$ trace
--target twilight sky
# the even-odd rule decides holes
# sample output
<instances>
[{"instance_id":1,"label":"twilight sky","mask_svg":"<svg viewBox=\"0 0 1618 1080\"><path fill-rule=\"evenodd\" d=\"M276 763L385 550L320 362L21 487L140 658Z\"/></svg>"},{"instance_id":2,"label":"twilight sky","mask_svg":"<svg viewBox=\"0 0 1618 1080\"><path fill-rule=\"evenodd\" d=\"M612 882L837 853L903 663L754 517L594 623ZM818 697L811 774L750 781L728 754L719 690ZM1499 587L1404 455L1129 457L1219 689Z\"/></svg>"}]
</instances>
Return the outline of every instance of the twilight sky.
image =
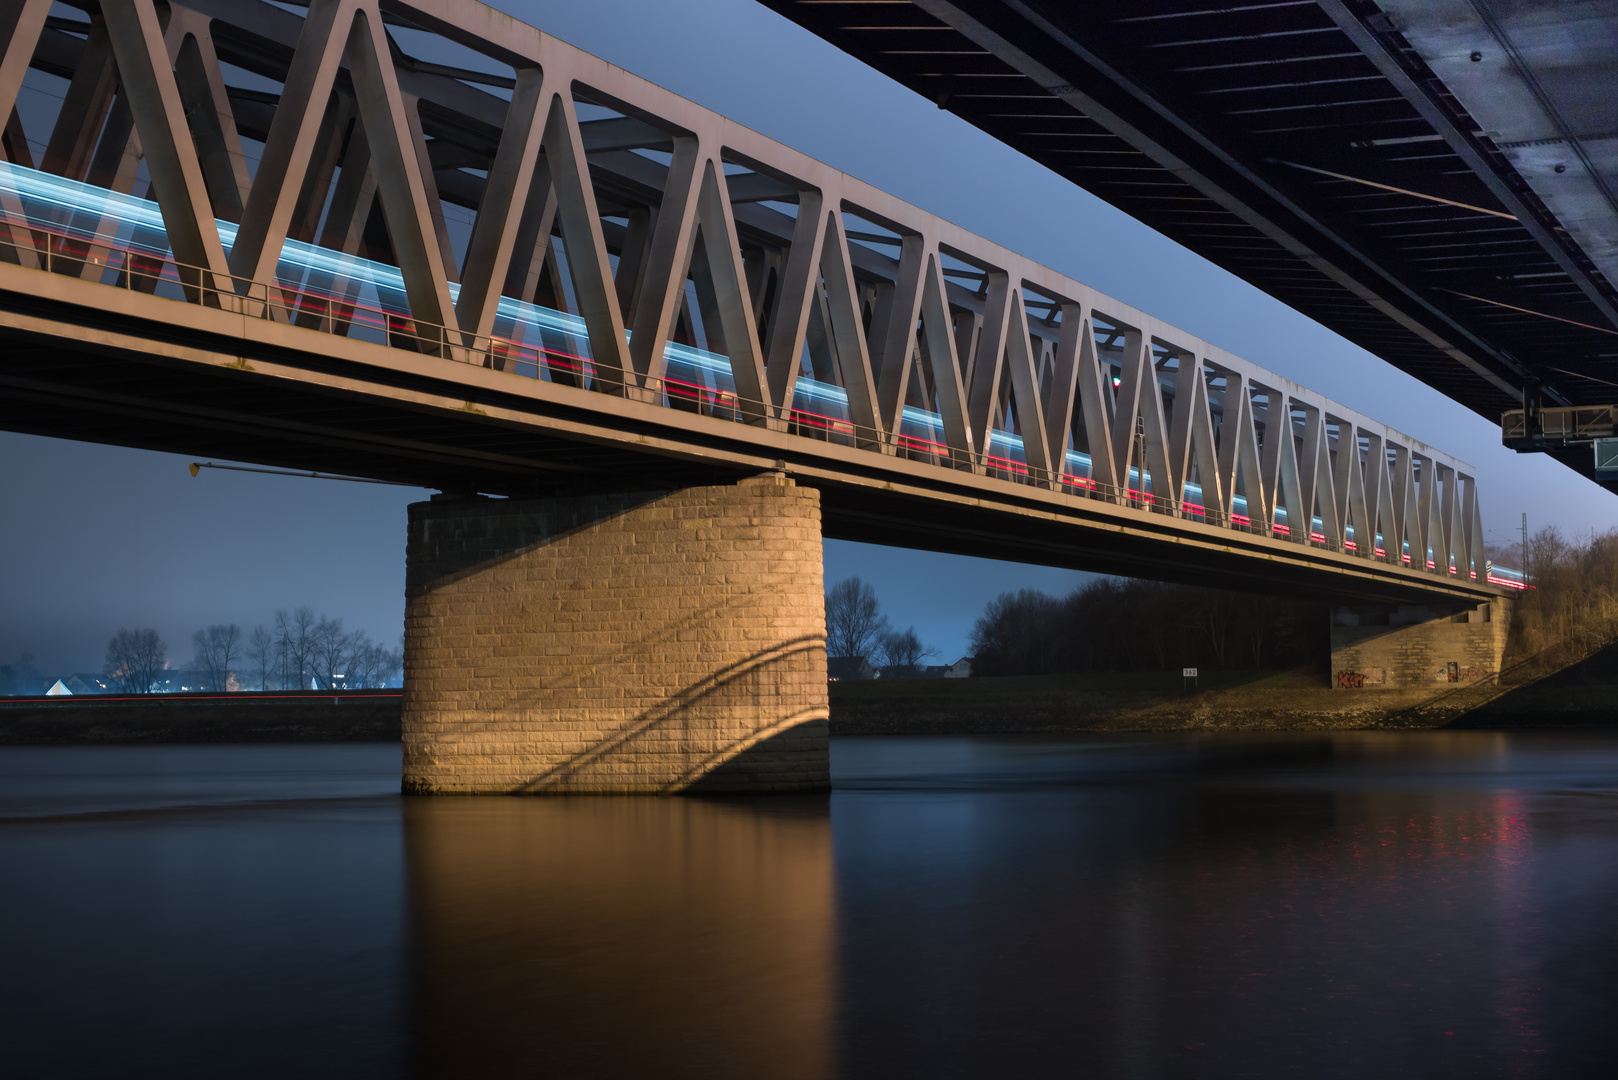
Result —
<instances>
[{"instance_id":1,"label":"twilight sky","mask_svg":"<svg viewBox=\"0 0 1618 1080\"><path fill-rule=\"evenodd\" d=\"M1477 466L1486 527L1493 539L1514 539L1525 510L1533 527L1553 523L1572 533L1618 527L1618 499L1544 457L1516 455L1500 447L1498 428L1132 220L749 0L565 0L497 0L496 6L561 38L1295 381ZM28 650L48 674L100 670L107 639L121 626L155 626L168 642L171 660L189 660L191 631L211 622L267 623L276 607L309 604L391 644L402 632L405 505L426 495L414 489L205 471L192 480L186 458L0 433L0 663ZM1061 594L1086 577L1080 573L830 541L826 543L827 582L857 573L873 583L894 625L911 626L948 661L965 653L972 621L998 592L1028 586Z\"/></svg>"}]
</instances>

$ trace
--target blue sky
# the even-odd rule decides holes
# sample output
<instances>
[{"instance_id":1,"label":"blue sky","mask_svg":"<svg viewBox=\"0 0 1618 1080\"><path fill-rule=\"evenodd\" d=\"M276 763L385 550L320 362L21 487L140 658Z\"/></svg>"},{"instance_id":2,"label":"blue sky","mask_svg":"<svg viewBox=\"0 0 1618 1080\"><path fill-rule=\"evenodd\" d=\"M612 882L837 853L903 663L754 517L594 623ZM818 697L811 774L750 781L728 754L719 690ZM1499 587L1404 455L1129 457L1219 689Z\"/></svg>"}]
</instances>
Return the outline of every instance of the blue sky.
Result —
<instances>
[{"instance_id":1,"label":"blue sky","mask_svg":"<svg viewBox=\"0 0 1618 1080\"><path fill-rule=\"evenodd\" d=\"M1554 522L1570 533L1618 527L1618 499L1548 459L1501 449L1498 428L1125 216L749 0L552 2L507 0L497 6L538 27L1233 352L1471 462L1479 471L1486 530L1514 538L1524 511L1533 527ZM410 489L209 472L193 480L178 457L0 433L0 588L7 599L0 629L0 663L28 649L46 670L98 670L107 638L122 625L156 625L176 659L188 659L190 632L209 622L266 623L276 607L311 604L384 641L396 641L402 623L405 505L423 495ZM963 654L972 622L998 592L1027 586L1062 593L1085 577L1074 572L828 541L827 581L858 574L873 583L894 624L915 628L947 660Z\"/></svg>"}]
</instances>

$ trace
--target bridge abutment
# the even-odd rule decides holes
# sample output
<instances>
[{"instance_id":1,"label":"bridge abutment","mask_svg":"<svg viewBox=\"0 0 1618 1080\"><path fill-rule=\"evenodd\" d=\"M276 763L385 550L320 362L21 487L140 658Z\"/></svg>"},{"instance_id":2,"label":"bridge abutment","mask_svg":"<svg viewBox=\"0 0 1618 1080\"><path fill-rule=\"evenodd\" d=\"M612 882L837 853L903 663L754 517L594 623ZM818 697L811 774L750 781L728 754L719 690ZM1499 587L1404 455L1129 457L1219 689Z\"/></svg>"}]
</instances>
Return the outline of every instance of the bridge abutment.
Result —
<instances>
[{"instance_id":1,"label":"bridge abutment","mask_svg":"<svg viewBox=\"0 0 1618 1080\"><path fill-rule=\"evenodd\" d=\"M735 485L532 499L467 499L413 504L409 514L403 727L405 791L415 793L668 793L680 791L797 791L829 786L821 530L818 492L768 473Z\"/></svg>"},{"instance_id":2,"label":"bridge abutment","mask_svg":"<svg viewBox=\"0 0 1618 1080\"><path fill-rule=\"evenodd\" d=\"M1422 688L1441 690L1448 686L1493 682L1498 678L1509 628L1511 601L1501 598L1474 606L1424 605L1339 606L1331 609L1331 664L1333 684L1337 689Z\"/></svg>"}]
</instances>

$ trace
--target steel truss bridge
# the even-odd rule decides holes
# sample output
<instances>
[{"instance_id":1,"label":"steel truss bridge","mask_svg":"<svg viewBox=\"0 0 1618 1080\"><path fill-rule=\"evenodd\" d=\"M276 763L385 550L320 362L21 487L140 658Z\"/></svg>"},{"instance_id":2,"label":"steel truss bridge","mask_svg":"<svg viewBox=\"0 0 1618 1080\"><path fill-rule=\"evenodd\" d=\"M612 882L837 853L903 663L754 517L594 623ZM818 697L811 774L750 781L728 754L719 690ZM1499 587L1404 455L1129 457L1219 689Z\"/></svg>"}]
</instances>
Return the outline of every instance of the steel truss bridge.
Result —
<instances>
[{"instance_id":1,"label":"steel truss bridge","mask_svg":"<svg viewBox=\"0 0 1618 1080\"><path fill-rule=\"evenodd\" d=\"M1618 383L1618 138L1612 87L1618 84L1618 2L1530 0L1260 0L1228 6L1192 0L761 0L770 7L986 132L1492 421L1511 411L1612 405ZM1589 441L1507 437L1507 445L1546 452L1612 488L1618 473L1597 468Z\"/></svg>"},{"instance_id":2,"label":"steel truss bridge","mask_svg":"<svg viewBox=\"0 0 1618 1080\"><path fill-rule=\"evenodd\" d=\"M1481 602L1511 584L1486 565L1477 478L1471 466L486 7L466 0L314 0L303 15L260 1L0 0L0 150L0 424L10 430L417 483L450 491L517 495L706 481L779 468L821 489L826 535L1235 587L1291 590L1339 599Z\"/></svg>"}]
</instances>

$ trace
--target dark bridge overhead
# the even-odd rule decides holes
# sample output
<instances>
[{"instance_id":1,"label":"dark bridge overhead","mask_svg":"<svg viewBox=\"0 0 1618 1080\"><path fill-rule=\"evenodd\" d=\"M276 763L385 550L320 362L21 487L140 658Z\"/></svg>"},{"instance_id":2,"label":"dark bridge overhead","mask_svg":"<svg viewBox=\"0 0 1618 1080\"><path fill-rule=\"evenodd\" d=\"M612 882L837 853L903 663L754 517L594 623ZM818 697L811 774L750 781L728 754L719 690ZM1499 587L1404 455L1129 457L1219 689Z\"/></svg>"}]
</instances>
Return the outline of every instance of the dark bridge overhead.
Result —
<instances>
[{"instance_id":1,"label":"dark bridge overhead","mask_svg":"<svg viewBox=\"0 0 1618 1080\"><path fill-rule=\"evenodd\" d=\"M1618 390L1618 1L1446 0L1437 3L1300 0L1223 6L1197 0L762 0L762 2L1110 203L1492 420L1523 403L1524 387L1539 387L1547 404L1608 404ZM1587 447L1556 454L1586 476L1593 471Z\"/></svg>"}]
</instances>

